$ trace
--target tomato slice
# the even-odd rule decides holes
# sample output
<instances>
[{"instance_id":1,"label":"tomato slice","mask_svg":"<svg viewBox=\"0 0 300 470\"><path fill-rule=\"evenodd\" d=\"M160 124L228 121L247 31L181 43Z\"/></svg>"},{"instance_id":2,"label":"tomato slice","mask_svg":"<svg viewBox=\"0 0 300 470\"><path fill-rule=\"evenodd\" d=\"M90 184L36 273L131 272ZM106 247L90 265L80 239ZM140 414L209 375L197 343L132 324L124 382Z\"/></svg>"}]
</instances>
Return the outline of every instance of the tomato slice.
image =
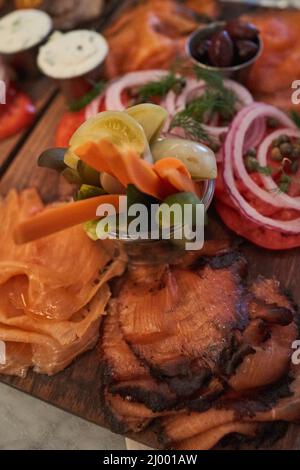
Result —
<instances>
[{"instance_id":1,"label":"tomato slice","mask_svg":"<svg viewBox=\"0 0 300 470\"><path fill-rule=\"evenodd\" d=\"M0 140L6 139L6 138L16 134L25 128L31 125L34 119L35 114L36 110L31 100L25 93L18 91L14 89L10 89L8 93L7 101L6 105L0 106Z\"/></svg>"},{"instance_id":2,"label":"tomato slice","mask_svg":"<svg viewBox=\"0 0 300 470\"><path fill-rule=\"evenodd\" d=\"M85 121L85 108L76 112L66 112L62 117L58 125L56 133L55 145L58 147L68 147L71 138L75 132ZM100 104L99 108L99 112L105 111L105 104L103 99Z\"/></svg>"},{"instance_id":3,"label":"tomato slice","mask_svg":"<svg viewBox=\"0 0 300 470\"><path fill-rule=\"evenodd\" d=\"M300 235L290 235L280 232L262 227L247 219L237 210L219 201L218 200L215 204L217 211L225 225L237 234L245 238L258 246L272 250L285 250L300 247Z\"/></svg>"},{"instance_id":4,"label":"tomato slice","mask_svg":"<svg viewBox=\"0 0 300 470\"><path fill-rule=\"evenodd\" d=\"M58 147L68 147L70 139L75 132L80 126L81 124L85 122L85 109L77 112L68 112L63 115L59 123L56 133L55 145Z\"/></svg>"},{"instance_id":5,"label":"tomato slice","mask_svg":"<svg viewBox=\"0 0 300 470\"><path fill-rule=\"evenodd\" d=\"M300 235L293 235L285 234L276 230L265 228L248 219L236 207L231 200L226 190L222 176L222 169L220 164L219 171L219 176L216 183L215 200L216 209L225 225L234 232L255 244L261 247L273 250L283 250L295 248L300 246ZM240 180L237 184L240 192L254 208L263 215L281 220L292 220L300 215L296 210L280 209L276 208L260 200L247 189ZM261 182L259 175L252 175L253 178L259 185Z\"/></svg>"}]
</instances>

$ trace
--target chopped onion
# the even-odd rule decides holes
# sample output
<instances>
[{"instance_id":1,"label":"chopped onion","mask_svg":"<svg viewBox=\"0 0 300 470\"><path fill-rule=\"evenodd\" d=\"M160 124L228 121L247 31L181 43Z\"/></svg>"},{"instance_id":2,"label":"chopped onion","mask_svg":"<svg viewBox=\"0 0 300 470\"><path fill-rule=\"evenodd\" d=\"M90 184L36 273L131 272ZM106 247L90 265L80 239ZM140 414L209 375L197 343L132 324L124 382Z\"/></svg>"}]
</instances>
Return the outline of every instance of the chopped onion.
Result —
<instances>
[{"instance_id":1,"label":"chopped onion","mask_svg":"<svg viewBox=\"0 0 300 470\"><path fill-rule=\"evenodd\" d=\"M300 234L300 218L288 221L283 221L264 216L253 207L247 201L240 193L237 187L235 179L234 169L245 184L244 175L248 184L251 179L254 186L251 183L252 192L260 198L261 191L265 194L266 192L257 186L247 173L243 160L243 145L246 133L249 127L254 120L260 117L273 117L277 119L285 125L293 127L293 122L282 112L272 106L263 104L256 103L247 107L240 111L234 120L227 135L224 147L224 160L223 177L229 195L232 201L235 205L246 217L262 227L274 229L287 233ZM276 195L269 195L273 206L278 207L277 199Z\"/></svg>"}]
</instances>

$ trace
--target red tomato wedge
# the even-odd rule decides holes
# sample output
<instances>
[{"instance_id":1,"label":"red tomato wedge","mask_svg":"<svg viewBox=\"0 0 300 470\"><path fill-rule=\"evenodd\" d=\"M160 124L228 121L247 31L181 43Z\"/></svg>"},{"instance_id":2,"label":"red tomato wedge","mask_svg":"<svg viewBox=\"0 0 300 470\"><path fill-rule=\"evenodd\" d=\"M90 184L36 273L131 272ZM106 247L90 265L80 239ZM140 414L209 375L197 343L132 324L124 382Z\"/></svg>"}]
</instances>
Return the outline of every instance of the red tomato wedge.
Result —
<instances>
[{"instance_id":1,"label":"red tomato wedge","mask_svg":"<svg viewBox=\"0 0 300 470\"><path fill-rule=\"evenodd\" d=\"M226 226L239 235L247 239L253 243L261 247L272 250L285 250L300 247L300 235L286 235L280 232L259 226L247 219L239 212L226 204L218 201L215 205L218 213Z\"/></svg>"},{"instance_id":2,"label":"red tomato wedge","mask_svg":"<svg viewBox=\"0 0 300 470\"><path fill-rule=\"evenodd\" d=\"M32 124L36 111L35 107L30 99L25 93L18 91L14 89L10 89L8 93L7 104L3 105L0 105L0 140L3 140L18 133L19 132Z\"/></svg>"},{"instance_id":3,"label":"red tomato wedge","mask_svg":"<svg viewBox=\"0 0 300 470\"><path fill-rule=\"evenodd\" d=\"M75 132L85 121L85 112L86 111L82 110L77 112L68 112L63 115L59 123L56 133L55 145L58 147L68 147L70 139Z\"/></svg>"},{"instance_id":4,"label":"red tomato wedge","mask_svg":"<svg viewBox=\"0 0 300 470\"><path fill-rule=\"evenodd\" d=\"M265 228L250 220L241 213L235 206L228 195L220 171L220 176L218 177L215 191L216 209L225 225L234 232L250 241L258 246L272 250L282 250L291 249L296 247L300 247L300 235L294 235L284 234L278 231ZM238 186L241 193L261 214L281 220L291 220L299 215L295 210L282 209L278 209L260 200L247 189L240 180ZM259 176L254 174L253 177L259 184L260 180Z\"/></svg>"},{"instance_id":5,"label":"red tomato wedge","mask_svg":"<svg viewBox=\"0 0 300 470\"><path fill-rule=\"evenodd\" d=\"M67 147L71 138L75 132L86 120L85 116L86 108L76 112L66 112L62 117L58 125L56 133L56 138L55 143L57 147ZM102 99L99 108L99 112L105 111L105 101L106 100Z\"/></svg>"}]
</instances>

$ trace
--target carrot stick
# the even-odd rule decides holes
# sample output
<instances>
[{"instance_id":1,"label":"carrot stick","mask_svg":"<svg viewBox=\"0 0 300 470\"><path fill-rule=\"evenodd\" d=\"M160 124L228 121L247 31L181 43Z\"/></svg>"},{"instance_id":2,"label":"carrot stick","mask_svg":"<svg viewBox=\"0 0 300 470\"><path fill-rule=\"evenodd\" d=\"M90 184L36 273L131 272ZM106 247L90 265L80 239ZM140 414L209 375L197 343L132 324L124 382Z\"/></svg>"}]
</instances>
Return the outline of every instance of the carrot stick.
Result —
<instances>
[{"instance_id":1,"label":"carrot stick","mask_svg":"<svg viewBox=\"0 0 300 470\"><path fill-rule=\"evenodd\" d=\"M157 172L161 172L166 171L171 169L175 169L177 170L184 175L191 179L191 175L189 171L183 162L182 162L178 159L170 157L166 157L156 162L154 167Z\"/></svg>"},{"instance_id":2,"label":"carrot stick","mask_svg":"<svg viewBox=\"0 0 300 470\"><path fill-rule=\"evenodd\" d=\"M96 212L98 207L102 204L110 204L114 206L117 212L119 209L119 195L103 195L97 197L65 204L52 208L50 208L20 223L16 228L14 232L14 239L16 244L23 244L49 235L96 218Z\"/></svg>"},{"instance_id":3,"label":"carrot stick","mask_svg":"<svg viewBox=\"0 0 300 470\"><path fill-rule=\"evenodd\" d=\"M183 192L191 192L199 196L199 192L197 184L192 180L190 175L188 171L185 166L181 162L177 163L179 161L173 162L177 159L167 158L154 163L154 169L161 179L167 181L171 185L178 191Z\"/></svg>"},{"instance_id":4,"label":"carrot stick","mask_svg":"<svg viewBox=\"0 0 300 470\"><path fill-rule=\"evenodd\" d=\"M90 141L82 145L75 150L75 154L84 162L99 172L111 173L108 161L108 157L110 153L116 151L115 147L105 140L98 143Z\"/></svg>"}]
</instances>

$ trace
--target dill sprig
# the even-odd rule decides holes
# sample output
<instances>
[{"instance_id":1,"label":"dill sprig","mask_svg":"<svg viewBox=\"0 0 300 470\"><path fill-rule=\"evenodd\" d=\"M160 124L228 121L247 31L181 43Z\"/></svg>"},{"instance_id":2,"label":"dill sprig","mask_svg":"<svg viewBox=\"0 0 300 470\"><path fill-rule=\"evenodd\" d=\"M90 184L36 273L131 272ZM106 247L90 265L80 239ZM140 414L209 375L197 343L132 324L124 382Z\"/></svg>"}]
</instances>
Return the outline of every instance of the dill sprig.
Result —
<instances>
[{"instance_id":1,"label":"dill sprig","mask_svg":"<svg viewBox=\"0 0 300 470\"><path fill-rule=\"evenodd\" d=\"M82 109L90 103L98 96L103 92L106 85L106 81L102 80L98 82L97 82L90 91L81 98L77 100L73 100L69 105L69 109L74 112L79 111Z\"/></svg>"},{"instance_id":2,"label":"dill sprig","mask_svg":"<svg viewBox=\"0 0 300 470\"><path fill-rule=\"evenodd\" d=\"M149 82L140 88L138 92L138 98L141 102L145 102L149 101L152 97L162 97L166 96L169 91L172 90L176 92L176 93L180 93L182 89L185 85L185 80L183 77L175 75L174 73L170 72L169 74L159 80L155 81Z\"/></svg>"},{"instance_id":3,"label":"dill sprig","mask_svg":"<svg viewBox=\"0 0 300 470\"><path fill-rule=\"evenodd\" d=\"M170 128L179 127L183 129L187 137L203 141L209 144L215 144L214 140L207 134L203 128L204 120L217 114L224 122L230 121L233 117L235 113L236 97L233 92L225 87L223 77L217 73L195 67L194 71L195 75L198 80L204 80L206 84L206 89L202 96L196 98L187 104L186 108L174 115Z\"/></svg>"},{"instance_id":4,"label":"dill sprig","mask_svg":"<svg viewBox=\"0 0 300 470\"><path fill-rule=\"evenodd\" d=\"M291 112L291 117L294 122L299 129L300 127L300 115L297 111L293 110Z\"/></svg>"},{"instance_id":5,"label":"dill sprig","mask_svg":"<svg viewBox=\"0 0 300 470\"><path fill-rule=\"evenodd\" d=\"M204 129L200 122L196 120L189 114L187 110L185 110L176 114L173 118L170 126L170 130L177 127L181 128L184 132L186 137L194 140L201 141L209 143L213 143L210 137Z\"/></svg>"}]
</instances>

